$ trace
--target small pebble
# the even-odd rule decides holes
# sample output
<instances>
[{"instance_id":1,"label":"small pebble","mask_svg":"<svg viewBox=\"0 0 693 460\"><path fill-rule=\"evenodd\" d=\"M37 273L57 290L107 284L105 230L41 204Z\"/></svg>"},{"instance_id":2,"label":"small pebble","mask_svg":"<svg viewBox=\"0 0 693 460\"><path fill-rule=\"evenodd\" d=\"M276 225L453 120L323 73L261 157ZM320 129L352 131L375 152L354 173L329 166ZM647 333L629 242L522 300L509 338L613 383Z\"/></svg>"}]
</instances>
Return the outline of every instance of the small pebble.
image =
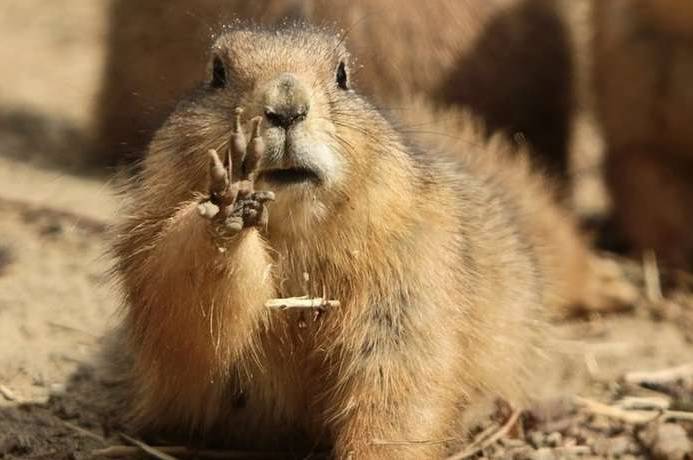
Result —
<instances>
[{"instance_id":1,"label":"small pebble","mask_svg":"<svg viewBox=\"0 0 693 460\"><path fill-rule=\"evenodd\" d=\"M653 424L644 431L640 433L640 438L643 443L649 450L655 460L684 460L688 454L693 453L693 448L685 430L679 425L672 423L665 423L663 424Z\"/></svg>"},{"instance_id":2,"label":"small pebble","mask_svg":"<svg viewBox=\"0 0 693 460\"><path fill-rule=\"evenodd\" d=\"M625 436L617 436L619 437L597 439L594 444L593 448L596 454L604 456L620 456L629 452L630 444L631 442L629 438Z\"/></svg>"},{"instance_id":3,"label":"small pebble","mask_svg":"<svg viewBox=\"0 0 693 460\"><path fill-rule=\"evenodd\" d=\"M66 389L66 388L65 384L61 383L51 383L49 389L51 395L57 395L65 393Z\"/></svg>"},{"instance_id":4,"label":"small pebble","mask_svg":"<svg viewBox=\"0 0 693 460\"><path fill-rule=\"evenodd\" d=\"M557 447L561 446L563 438L560 432L554 432L549 434L546 438L545 442L547 443L549 447Z\"/></svg>"},{"instance_id":5,"label":"small pebble","mask_svg":"<svg viewBox=\"0 0 693 460\"><path fill-rule=\"evenodd\" d=\"M536 448L540 448L544 446L545 442L545 436L542 432L534 431L536 432L531 432L528 437L530 442L532 446Z\"/></svg>"}]
</instances>

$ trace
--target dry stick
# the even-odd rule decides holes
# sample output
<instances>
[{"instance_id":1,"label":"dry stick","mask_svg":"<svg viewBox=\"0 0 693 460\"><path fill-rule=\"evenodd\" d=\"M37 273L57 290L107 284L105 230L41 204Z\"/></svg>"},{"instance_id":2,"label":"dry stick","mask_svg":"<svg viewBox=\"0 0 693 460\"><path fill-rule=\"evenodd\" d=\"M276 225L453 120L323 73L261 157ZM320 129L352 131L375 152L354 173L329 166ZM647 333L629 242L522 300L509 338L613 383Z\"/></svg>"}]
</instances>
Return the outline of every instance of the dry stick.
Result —
<instances>
[{"instance_id":1,"label":"dry stick","mask_svg":"<svg viewBox=\"0 0 693 460\"><path fill-rule=\"evenodd\" d=\"M521 413L519 410L513 410L513 412L505 423L492 435L484 439L478 439L469 446L459 453L448 457L446 460L463 460L473 456L494 444L507 435L516 423Z\"/></svg>"},{"instance_id":2,"label":"dry stick","mask_svg":"<svg viewBox=\"0 0 693 460\"><path fill-rule=\"evenodd\" d=\"M65 426L82 435L103 443L107 442L103 437L96 434L88 430L71 423L63 420L62 422Z\"/></svg>"},{"instance_id":3,"label":"dry stick","mask_svg":"<svg viewBox=\"0 0 693 460\"><path fill-rule=\"evenodd\" d=\"M651 302L655 303L661 301L663 298L661 287L660 274L655 251L649 250L643 254L643 271L647 298Z\"/></svg>"},{"instance_id":4,"label":"dry stick","mask_svg":"<svg viewBox=\"0 0 693 460\"><path fill-rule=\"evenodd\" d=\"M371 443L372 445L383 446L395 446L418 445L430 445L443 444L447 443L460 441L460 438L445 438L447 439L431 440L390 440L374 439Z\"/></svg>"},{"instance_id":5,"label":"dry stick","mask_svg":"<svg viewBox=\"0 0 693 460\"><path fill-rule=\"evenodd\" d=\"M628 396L618 401L617 406L618 407L625 410L646 410L665 411L669 409L671 402L671 398L659 396L643 397L638 397Z\"/></svg>"},{"instance_id":6,"label":"dry stick","mask_svg":"<svg viewBox=\"0 0 693 460\"><path fill-rule=\"evenodd\" d=\"M162 454L170 456L174 455L182 457L192 457L216 460L239 460L243 459L247 460L256 459L283 459L289 457L288 453L274 452L260 452L225 450L206 450L208 449L196 450L181 446L160 446L154 447L148 446ZM117 458L135 455L142 451L139 447L120 445L115 445L107 448L92 451L93 456L112 458Z\"/></svg>"},{"instance_id":7,"label":"dry stick","mask_svg":"<svg viewBox=\"0 0 693 460\"><path fill-rule=\"evenodd\" d=\"M582 397L577 396L573 398L577 404L583 407L593 414L606 416L607 417L617 419L630 424L639 425L646 424L660 418L666 412L660 411L647 411L643 410L633 411L629 411L608 405Z\"/></svg>"},{"instance_id":8,"label":"dry stick","mask_svg":"<svg viewBox=\"0 0 693 460\"><path fill-rule=\"evenodd\" d=\"M679 411L670 411L668 410L663 412L663 419L666 421L676 420L683 421L688 421L693 422L693 412Z\"/></svg>"},{"instance_id":9,"label":"dry stick","mask_svg":"<svg viewBox=\"0 0 693 460\"><path fill-rule=\"evenodd\" d=\"M123 433L119 435L129 442L133 444L142 451L160 460L177 460L176 458L163 452L157 448L150 446L143 442L133 438Z\"/></svg>"},{"instance_id":10,"label":"dry stick","mask_svg":"<svg viewBox=\"0 0 693 460\"><path fill-rule=\"evenodd\" d=\"M4 385L0 384L0 395L1 393L3 397L9 401L15 402L19 402L19 399L9 388Z\"/></svg>"},{"instance_id":11,"label":"dry stick","mask_svg":"<svg viewBox=\"0 0 693 460\"><path fill-rule=\"evenodd\" d=\"M637 410L629 411L613 406L608 405L582 397L576 396L574 401L584 407L593 414L602 415L623 421L624 422L637 425L646 424L656 420L665 421L678 420L693 421L693 412L662 410Z\"/></svg>"},{"instance_id":12,"label":"dry stick","mask_svg":"<svg viewBox=\"0 0 693 460\"><path fill-rule=\"evenodd\" d=\"M341 303L337 300L328 300L322 297L310 298L305 296L303 297L279 298L266 301L265 306L266 308L282 310L297 308L316 308L339 307Z\"/></svg>"},{"instance_id":13,"label":"dry stick","mask_svg":"<svg viewBox=\"0 0 693 460\"><path fill-rule=\"evenodd\" d=\"M669 383L688 378L693 378L693 363L688 363L683 365L671 368L650 372L635 372L627 373L624 378L625 382L640 385L649 383L660 384Z\"/></svg>"}]
</instances>

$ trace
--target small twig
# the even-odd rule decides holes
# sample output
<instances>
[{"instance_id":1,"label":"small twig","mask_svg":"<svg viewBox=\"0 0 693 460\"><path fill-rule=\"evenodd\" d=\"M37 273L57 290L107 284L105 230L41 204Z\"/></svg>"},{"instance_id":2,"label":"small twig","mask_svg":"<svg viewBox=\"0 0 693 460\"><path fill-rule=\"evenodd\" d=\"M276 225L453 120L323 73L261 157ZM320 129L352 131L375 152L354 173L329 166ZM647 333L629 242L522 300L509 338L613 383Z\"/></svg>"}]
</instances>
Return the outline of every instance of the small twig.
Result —
<instances>
[{"instance_id":1,"label":"small twig","mask_svg":"<svg viewBox=\"0 0 693 460\"><path fill-rule=\"evenodd\" d=\"M666 421L677 420L693 421L693 412L682 411L660 410L656 409L652 410L634 410L630 411L622 409L618 407L608 405L582 397L576 396L574 401L584 407L593 414L601 415L620 420L626 423L637 425L647 424L656 420Z\"/></svg>"},{"instance_id":2,"label":"small twig","mask_svg":"<svg viewBox=\"0 0 693 460\"><path fill-rule=\"evenodd\" d=\"M445 438L447 439L429 440L388 440L376 439L372 440L371 444L379 446L395 446L418 445L431 445L442 444L460 441L460 438Z\"/></svg>"},{"instance_id":3,"label":"small twig","mask_svg":"<svg viewBox=\"0 0 693 460\"><path fill-rule=\"evenodd\" d=\"M650 249L643 254L643 273L644 277L646 294L649 301L654 303L662 300L663 298L661 287L660 273L655 252Z\"/></svg>"},{"instance_id":4,"label":"small twig","mask_svg":"<svg viewBox=\"0 0 693 460\"><path fill-rule=\"evenodd\" d=\"M484 438L483 436L474 441L472 444L459 453L448 457L446 460L463 460L473 456L494 444L507 435L516 423L521 413L519 410L513 410L507 421L492 435Z\"/></svg>"},{"instance_id":5,"label":"small twig","mask_svg":"<svg viewBox=\"0 0 693 460\"><path fill-rule=\"evenodd\" d=\"M582 397L576 396L574 399L577 404L583 407L593 414L600 415L620 420L626 423L637 425L647 424L661 417L663 413L662 411L647 411L643 410L633 411L629 411L616 407L605 404Z\"/></svg>"},{"instance_id":6,"label":"small twig","mask_svg":"<svg viewBox=\"0 0 693 460\"><path fill-rule=\"evenodd\" d=\"M669 398L659 396L651 397L636 397L630 396L622 399L617 403L617 407L626 410L646 410L665 411L669 409L671 403Z\"/></svg>"},{"instance_id":7,"label":"small twig","mask_svg":"<svg viewBox=\"0 0 693 460\"><path fill-rule=\"evenodd\" d=\"M88 430L71 423L63 420L62 422L65 426L82 435L103 443L107 442L103 437L96 434Z\"/></svg>"},{"instance_id":8,"label":"small twig","mask_svg":"<svg viewBox=\"0 0 693 460\"><path fill-rule=\"evenodd\" d=\"M635 372L627 373L624 378L625 382L638 385L649 384L662 384L669 383L689 378L693 378L693 363L689 363L680 366L651 372Z\"/></svg>"},{"instance_id":9,"label":"small twig","mask_svg":"<svg viewBox=\"0 0 693 460\"><path fill-rule=\"evenodd\" d=\"M184 446L148 446L162 454L170 456L189 457L217 460L241 460L264 459L283 459L291 456L287 453L277 452L260 452L227 450L191 449ZM96 457L115 458L125 457L135 455L143 451L137 446L115 445L107 448L92 451L91 454Z\"/></svg>"},{"instance_id":10,"label":"small twig","mask_svg":"<svg viewBox=\"0 0 693 460\"><path fill-rule=\"evenodd\" d=\"M0 384L0 394L7 400L13 402L18 402L20 401L18 397L7 387L4 385Z\"/></svg>"},{"instance_id":11,"label":"small twig","mask_svg":"<svg viewBox=\"0 0 693 460\"><path fill-rule=\"evenodd\" d=\"M693 412L681 411L664 411L662 418L666 421L677 420L689 421L693 422Z\"/></svg>"},{"instance_id":12,"label":"small twig","mask_svg":"<svg viewBox=\"0 0 693 460\"><path fill-rule=\"evenodd\" d=\"M133 438L123 433L120 433L120 436L126 440L131 443L144 452L160 460L177 460L176 458L163 452L159 449L155 447L152 447L143 442Z\"/></svg>"},{"instance_id":13,"label":"small twig","mask_svg":"<svg viewBox=\"0 0 693 460\"><path fill-rule=\"evenodd\" d=\"M323 309L329 307L335 308L340 306L340 302L337 300L328 300L322 297L313 298L303 297L293 297L289 298L270 299L265 303L265 307L268 308L282 310L297 308L303 308L312 309L310 308Z\"/></svg>"}]
</instances>

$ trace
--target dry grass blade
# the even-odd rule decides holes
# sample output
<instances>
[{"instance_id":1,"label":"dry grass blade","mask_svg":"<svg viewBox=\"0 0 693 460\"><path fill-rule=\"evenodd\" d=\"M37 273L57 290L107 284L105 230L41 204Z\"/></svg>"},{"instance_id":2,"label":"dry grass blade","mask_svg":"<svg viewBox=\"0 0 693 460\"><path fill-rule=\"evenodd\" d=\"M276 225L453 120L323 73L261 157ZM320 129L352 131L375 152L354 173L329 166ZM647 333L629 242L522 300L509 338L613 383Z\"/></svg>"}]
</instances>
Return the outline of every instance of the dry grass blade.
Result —
<instances>
[{"instance_id":1,"label":"dry grass blade","mask_svg":"<svg viewBox=\"0 0 693 460\"><path fill-rule=\"evenodd\" d=\"M442 444L459 441L459 438L447 438L449 439L431 440L390 440L374 439L372 442L373 445L384 446L392 446L415 445L429 445Z\"/></svg>"},{"instance_id":2,"label":"dry grass blade","mask_svg":"<svg viewBox=\"0 0 693 460\"><path fill-rule=\"evenodd\" d=\"M19 402L19 398L7 387L4 385L0 384L0 394L7 400L13 402Z\"/></svg>"},{"instance_id":3,"label":"dry grass blade","mask_svg":"<svg viewBox=\"0 0 693 460\"><path fill-rule=\"evenodd\" d=\"M684 364L684 365L652 372L632 372L625 375L624 379L627 383L640 385L645 384L662 384L674 382L680 380L693 378L693 363Z\"/></svg>"},{"instance_id":4,"label":"dry grass blade","mask_svg":"<svg viewBox=\"0 0 693 460\"><path fill-rule=\"evenodd\" d=\"M617 419L626 423L637 425L647 424L661 417L663 413L662 411L648 411L644 410L630 411L591 400L577 395L574 399L576 403L586 409L591 413Z\"/></svg>"},{"instance_id":5,"label":"dry grass blade","mask_svg":"<svg viewBox=\"0 0 693 460\"><path fill-rule=\"evenodd\" d=\"M651 250L644 252L643 259L643 271L645 283L645 287L647 298L650 302L656 303L661 301L663 298L661 287L660 273L655 252Z\"/></svg>"},{"instance_id":6,"label":"dry grass blade","mask_svg":"<svg viewBox=\"0 0 693 460\"><path fill-rule=\"evenodd\" d=\"M160 453L168 456L168 458L176 458L171 456L178 456L182 458L189 458L220 460L253 460L258 459L266 460L291 458L288 453L276 452L258 452L229 450L191 449L184 446L147 446ZM136 446L117 445L106 448L92 451L93 457L118 458L132 456L142 452L141 448ZM325 456L321 453L311 454L310 458L324 458Z\"/></svg>"},{"instance_id":7,"label":"dry grass blade","mask_svg":"<svg viewBox=\"0 0 693 460\"><path fill-rule=\"evenodd\" d=\"M519 410L513 410L507 421L496 431L488 437L485 432L469 446L462 451L447 458L446 460L463 460L473 456L494 444L507 435L516 423L521 413Z\"/></svg>"},{"instance_id":8,"label":"dry grass blade","mask_svg":"<svg viewBox=\"0 0 693 460\"><path fill-rule=\"evenodd\" d=\"M103 443L106 442L104 438L90 431L78 426L67 421L62 421L63 425L78 433L82 435Z\"/></svg>"},{"instance_id":9,"label":"dry grass blade","mask_svg":"<svg viewBox=\"0 0 693 460\"><path fill-rule=\"evenodd\" d=\"M683 421L693 422L693 412L679 411L665 411L663 414L663 419L666 421L670 421L674 420Z\"/></svg>"},{"instance_id":10,"label":"dry grass blade","mask_svg":"<svg viewBox=\"0 0 693 460\"><path fill-rule=\"evenodd\" d=\"M133 438L123 433L120 433L120 436L137 447L144 452L157 459L162 460L178 460L174 457L161 451L160 449L150 446L143 442Z\"/></svg>"},{"instance_id":11,"label":"dry grass blade","mask_svg":"<svg viewBox=\"0 0 693 460\"><path fill-rule=\"evenodd\" d=\"M614 406L608 405L582 397L576 396L575 401L590 412L597 415L601 415L619 420L629 424L642 425L658 420L663 422L676 420L679 421L693 421L693 412L664 410L627 410Z\"/></svg>"},{"instance_id":12,"label":"dry grass blade","mask_svg":"<svg viewBox=\"0 0 693 460\"><path fill-rule=\"evenodd\" d=\"M664 411L668 410L671 404L671 398L659 396L643 397L627 396L617 402L616 406L624 410L645 410Z\"/></svg>"}]
</instances>

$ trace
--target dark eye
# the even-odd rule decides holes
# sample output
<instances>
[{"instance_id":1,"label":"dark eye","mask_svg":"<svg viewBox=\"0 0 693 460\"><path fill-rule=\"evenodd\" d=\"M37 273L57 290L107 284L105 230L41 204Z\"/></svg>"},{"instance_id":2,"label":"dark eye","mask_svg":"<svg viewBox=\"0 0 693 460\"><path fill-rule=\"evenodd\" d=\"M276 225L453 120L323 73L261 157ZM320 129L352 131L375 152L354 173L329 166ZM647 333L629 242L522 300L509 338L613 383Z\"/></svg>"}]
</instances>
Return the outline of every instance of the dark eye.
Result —
<instances>
[{"instance_id":1,"label":"dark eye","mask_svg":"<svg viewBox=\"0 0 693 460\"><path fill-rule=\"evenodd\" d=\"M336 74L336 81L339 88L345 90L349 90L348 81L346 66L343 61L339 63Z\"/></svg>"},{"instance_id":2,"label":"dark eye","mask_svg":"<svg viewBox=\"0 0 693 460\"><path fill-rule=\"evenodd\" d=\"M219 56L215 56L213 60L212 69L212 79L210 84L212 88L224 88L227 83L227 78L226 69L224 64Z\"/></svg>"}]
</instances>

